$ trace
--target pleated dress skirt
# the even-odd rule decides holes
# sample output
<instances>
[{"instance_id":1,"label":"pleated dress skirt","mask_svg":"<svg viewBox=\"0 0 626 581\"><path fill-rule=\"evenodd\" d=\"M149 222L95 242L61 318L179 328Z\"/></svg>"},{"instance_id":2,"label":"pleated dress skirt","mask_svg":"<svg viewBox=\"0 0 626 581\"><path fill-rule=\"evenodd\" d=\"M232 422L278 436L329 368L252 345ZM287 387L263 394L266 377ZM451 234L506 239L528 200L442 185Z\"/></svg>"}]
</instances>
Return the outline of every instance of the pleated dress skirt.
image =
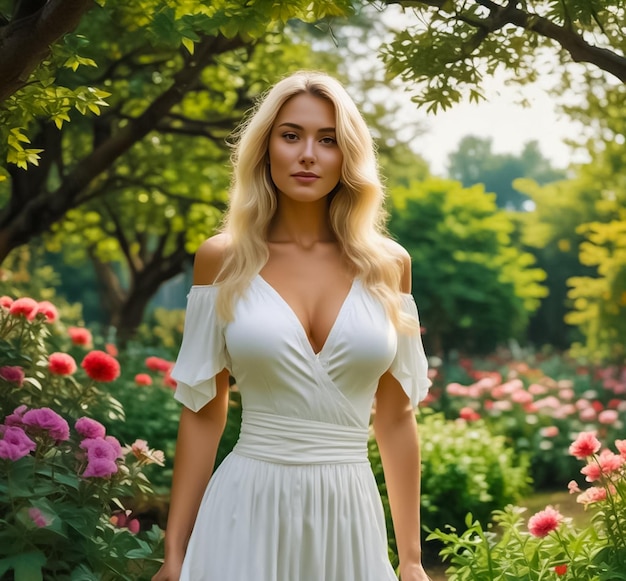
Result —
<instances>
[{"instance_id":1,"label":"pleated dress skirt","mask_svg":"<svg viewBox=\"0 0 626 581\"><path fill-rule=\"evenodd\" d=\"M240 438L232 453L224 460L211 479L202 501L188 547L180 581L389 581L398 580L389 562L383 507L367 455L367 429L244 411Z\"/></svg>"}]
</instances>

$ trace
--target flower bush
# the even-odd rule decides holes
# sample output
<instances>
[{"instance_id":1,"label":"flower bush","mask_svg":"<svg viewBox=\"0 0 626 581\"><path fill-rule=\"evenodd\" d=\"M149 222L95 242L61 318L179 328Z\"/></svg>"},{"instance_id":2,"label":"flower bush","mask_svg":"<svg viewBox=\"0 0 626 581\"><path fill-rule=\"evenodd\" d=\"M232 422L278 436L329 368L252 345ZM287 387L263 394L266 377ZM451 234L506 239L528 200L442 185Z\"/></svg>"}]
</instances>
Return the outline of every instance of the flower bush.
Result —
<instances>
[{"instance_id":1,"label":"flower bush","mask_svg":"<svg viewBox=\"0 0 626 581\"><path fill-rule=\"evenodd\" d=\"M620 435L626 422L626 402L622 396L626 391L626 373L615 367L592 371L561 358L552 358L530 365L521 361L498 361L488 369L476 369L473 360L460 360L465 376L457 374L458 381L445 383L438 399L429 403L434 409L443 411L450 418L460 417L468 421L484 420L492 432L506 436L511 445L520 453L528 453L531 458L531 473L536 489L562 487L577 470L576 462L568 453L571 433L595 429L603 438L614 439Z\"/></svg>"},{"instance_id":2,"label":"flower bush","mask_svg":"<svg viewBox=\"0 0 626 581\"><path fill-rule=\"evenodd\" d=\"M481 521L487 522L492 511L519 500L528 489L527 471L529 466L523 457L517 457L512 449L507 448L503 437L491 435L483 421L471 423L463 420L446 420L442 414L432 414L425 410L418 416L421 445L422 468L421 503L422 524L428 528L441 527L445 525L462 526L468 510L474 512ZM370 440L369 455L385 508L392 562L397 565L398 561L392 521L387 499L382 463L373 436ZM424 551L436 551L435 546L425 544Z\"/></svg>"},{"instance_id":3,"label":"flower bush","mask_svg":"<svg viewBox=\"0 0 626 581\"><path fill-rule=\"evenodd\" d=\"M156 527L143 531L139 520L125 504L153 493L152 486L144 472L148 464L163 465L163 453L149 447L142 439L124 447L107 429L104 419L124 418L121 406L101 384L115 380L120 372L119 362L108 353L93 351L83 354L79 369L75 358L65 350L75 349L72 338L59 339L64 331L57 310L52 303L24 297L20 299L0 297L0 508L0 578L33 579L137 580L150 578L158 567L162 549L162 531ZM92 343L81 342L80 349L89 349Z\"/></svg>"},{"instance_id":4,"label":"flower bush","mask_svg":"<svg viewBox=\"0 0 626 581\"><path fill-rule=\"evenodd\" d=\"M452 526L445 532L438 528L429 534L428 539L445 543L440 555L452 564L447 571L449 581L502 581L512 579L530 581L561 579L565 581L615 581L626 579L626 440L615 440L615 452L602 448L594 432L582 432L570 447L571 455L586 462L580 472L594 485L582 491L576 481L570 482L568 488L587 509L595 513L587 526L578 528L556 508L549 506L530 517L525 525L523 515L525 509L509 505L503 510L494 511L493 519L498 528L485 527L469 513L466 519L466 530L460 534Z\"/></svg>"}]
</instances>

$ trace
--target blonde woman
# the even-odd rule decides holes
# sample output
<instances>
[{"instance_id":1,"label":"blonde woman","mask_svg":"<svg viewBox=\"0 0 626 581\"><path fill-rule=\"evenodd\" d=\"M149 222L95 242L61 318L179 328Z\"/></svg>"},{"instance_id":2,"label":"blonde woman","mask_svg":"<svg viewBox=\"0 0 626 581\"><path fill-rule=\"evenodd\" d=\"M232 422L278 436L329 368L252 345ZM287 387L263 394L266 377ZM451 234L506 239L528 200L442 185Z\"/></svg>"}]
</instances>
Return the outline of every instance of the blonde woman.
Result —
<instances>
[{"instance_id":1,"label":"blonde woman","mask_svg":"<svg viewBox=\"0 0 626 581\"><path fill-rule=\"evenodd\" d=\"M239 131L233 157L233 177L230 205L222 232L208 239L197 251L181 349L172 373L177 382L176 398L184 405L181 414L166 539L165 562L153 581L390 581L397 578L388 559L383 509L367 456L368 427L375 399L373 425L383 463L399 553L401 581L427 581L421 562L419 506L420 459L414 409L430 387L416 309L410 293L410 258L404 249L384 235L383 197L372 140L363 119L342 85L324 73L300 72L282 79L267 94ZM218 443L226 422L230 374L236 378L243 405L241 434L233 451L212 475Z\"/></svg>"}]
</instances>

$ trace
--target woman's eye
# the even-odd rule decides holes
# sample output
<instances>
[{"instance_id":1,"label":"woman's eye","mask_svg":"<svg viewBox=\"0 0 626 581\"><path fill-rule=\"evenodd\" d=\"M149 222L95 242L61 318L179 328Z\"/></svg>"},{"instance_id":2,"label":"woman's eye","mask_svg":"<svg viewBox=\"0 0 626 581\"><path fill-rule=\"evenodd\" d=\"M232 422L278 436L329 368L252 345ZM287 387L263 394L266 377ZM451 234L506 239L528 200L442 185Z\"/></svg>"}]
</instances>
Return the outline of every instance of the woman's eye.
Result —
<instances>
[{"instance_id":1,"label":"woman's eye","mask_svg":"<svg viewBox=\"0 0 626 581\"><path fill-rule=\"evenodd\" d=\"M293 141L297 139L297 135L294 133L284 133L282 137L289 141Z\"/></svg>"},{"instance_id":2,"label":"woman's eye","mask_svg":"<svg viewBox=\"0 0 626 581\"><path fill-rule=\"evenodd\" d=\"M321 142L321 143L329 145L337 143L336 142L336 140L334 138L330 137L325 137L320 140Z\"/></svg>"}]
</instances>

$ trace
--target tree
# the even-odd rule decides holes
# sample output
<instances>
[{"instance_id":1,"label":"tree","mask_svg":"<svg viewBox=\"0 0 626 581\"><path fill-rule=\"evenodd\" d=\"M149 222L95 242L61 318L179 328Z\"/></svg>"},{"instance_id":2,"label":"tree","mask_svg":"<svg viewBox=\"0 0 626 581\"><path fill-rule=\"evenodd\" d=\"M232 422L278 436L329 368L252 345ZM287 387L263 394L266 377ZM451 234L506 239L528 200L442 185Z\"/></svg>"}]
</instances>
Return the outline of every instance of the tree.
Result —
<instances>
[{"instance_id":1,"label":"tree","mask_svg":"<svg viewBox=\"0 0 626 581\"><path fill-rule=\"evenodd\" d=\"M535 266L532 254L522 252L512 245L510 236L515 227L507 214L496 207L494 194L486 194L481 184L466 188L457 182L432 177L423 182L412 182L408 188L396 187L391 190L392 204L390 230L407 249L413 258L414 295L421 311L421 319L427 330L425 337L430 352L443 355L453 348L463 349L474 353L486 353L501 343L515 337L521 338L530 312L535 310L546 293L541 283L546 274Z\"/></svg>"},{"instance_id":2,"label":"tree","mask_svg":"<svg viewBox=\"0 0 626 581\"><path fill-rule=\"evenodd\" d=\"M541 184L564 178L564 173L553 169L548 160L543 157L536 141L526 143L521 154L517 156L512 154L495 154L492 150L492 139L466 135L460 142L456 151L449 155L449 177L468 187L478 183L483 183L486 190L496 194L496 202L499 207L511 210L521 210L528 198L513 187L514 180L521 177L531 178Z\"/></svg>"},{"instance_id":3,"label":"tree","mask_svg":"<svg viewBox=\"0 0 626 581\"><path fill-rule=\"evenodd\" d=\"M511 71L516 82L533 81L538 73L537 62L543 51L554 52L555 47L562 63L586 63L626 84L626 58L623 53L626 42L623 25L626 18L626 8L622 0L538 0L532 1L508 0L381 0L386 5L397 4L418 14L416 26L399 29L393 40L384 47L382 53L390 75L402 77L406 82L419 88L415 101L431 110L449 107L466 96L475 101L485 98L480 84L485 75L492 75L499 67Z\"/></svg>"},{"instance_id":4,"label":"tree","mask_svg":"<svg viewBox=\"0 0 626 581\"><path fill-rule=\"evenodd\" d=\"M34 72L29 85L11 97L20 100L27 90L58 91L60 87L73 91L80 87L106 87L109 106L99 118L88 115L68 123L72 100L65 103L62 110L31 112L29 119L13 119L20 123L17 144L32 140L34 147L28 155L41 155L40 165L24 170L31 159L5 166L9 177L0 196L5 205L0 212L0 261L12 249L56 228L51 244L58 247L68 232L79 238L94 261L113 319L127 336L139 322L146 303L161 283L181 271L202 238L209 234L224 203L228 150L223 141L257 94L279 72L286 50L291 50L293 63L305 54L288 41L281 49L281 30L290 17L314 22L326 14L339 14L348 9L348 3L299 1L283 6L264 0L251 4L228 2L209 8L198 2L147 0L131 4L110 0L104 8L91 11L74 34L64 39L66 45L80 44L82 55L76 67L56 69L50 64L43 83L39 69ZM127 264L126 281L110 262L121 257ZM82 101L81 107L99 114L102 103ZM7 106L0 113L10 117L13 110Z\"/></svg>"}]
</instances>

